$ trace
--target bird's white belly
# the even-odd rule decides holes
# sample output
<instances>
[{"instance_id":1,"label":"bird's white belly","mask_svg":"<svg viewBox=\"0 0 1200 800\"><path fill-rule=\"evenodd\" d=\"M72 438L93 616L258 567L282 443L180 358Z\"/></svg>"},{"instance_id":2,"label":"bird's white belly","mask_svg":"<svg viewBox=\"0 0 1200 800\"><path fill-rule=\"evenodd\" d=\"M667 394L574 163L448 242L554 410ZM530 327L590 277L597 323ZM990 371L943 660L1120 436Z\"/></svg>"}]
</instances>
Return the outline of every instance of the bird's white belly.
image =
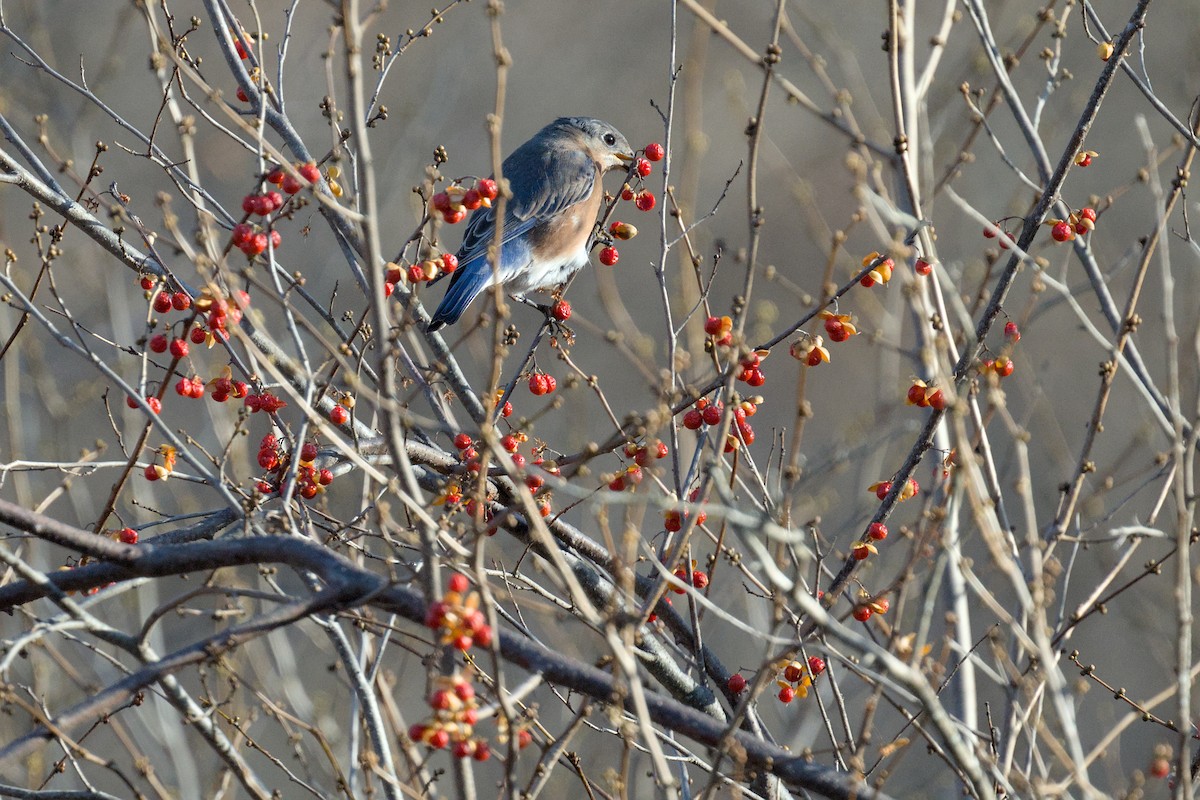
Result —
<instances>
[{"instance_id":1,"label":"bird's white belly","mask_svg":"<svg viewBox=\"0 0 1200 800\"><path fill-rule=\"evenodd\" d=\"M552 287L566 281L570 276L589 263L588 251L581 247L567 259L562 261L552 261L532 260L526 269L520 270L507 284L507 289L513 293L519 293Z\"/></svg>"}]
</instances>

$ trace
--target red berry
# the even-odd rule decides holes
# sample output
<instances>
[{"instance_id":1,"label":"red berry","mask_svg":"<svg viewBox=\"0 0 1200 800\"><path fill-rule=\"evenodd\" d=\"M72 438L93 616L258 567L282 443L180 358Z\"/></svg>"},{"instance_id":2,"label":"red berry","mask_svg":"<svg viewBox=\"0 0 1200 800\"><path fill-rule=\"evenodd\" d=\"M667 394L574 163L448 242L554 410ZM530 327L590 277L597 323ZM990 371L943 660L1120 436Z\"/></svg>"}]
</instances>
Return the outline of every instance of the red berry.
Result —
<instances>
[{"instance_id":1,"label":"red berry","mask_svg":"<svg viewBox=\"0 0 1200 800\"><path fill-rule=\"evenodd\" d=\"M1097 219L1097 214L1094 208L1087 207L1080 210L1080 217L1088 220L1094 223Z\"/></svg>"},{"instance_id":2,"label":"red berry","mask_svg":"<svg viewBox=\"0 0 1200 800\"><path fill-rule=\"evenodd\" d=\"M559 321L565 321L570 318L572 311L570 304L564 300L559 300L552 306L550 314Z\"/></svg>"},{"instance_id":3,"label":"red berry","mask_svg":"<svg viewBox=\"0 0 1200 800\"><path fill-rule=\"evenodd\" d=\"M461 594L469 588L469 582L466 576L459 573L455 573L450 578L448 582L448 590Z\"/></svg>"},{"instance_id":4,"label":"red berry","mask_svg":"<svg viewBox=\"0 0 1200 800\"><path fill-rule=\"evenodd\" d=\"M320 170L314 162L307 162L298 166L297 170L302 177L311 183L317 183L320 179Z\"/></svg>"},{"instance_id":5,"label":"red berry","mask_svg":"<svg viewBox=\"0 0 1200 800\"><path fill-rule=\"evenodd\" d=\"M664 157L665 153L663 146L658 143L649 143L644 150L646 159L655 163Z\"/></svg>"},{"instance_id":6,"label":"red berry","mask_svg":"<svg viewBox=\"0 0 1200 800\"><path fill-rule=\"evenodd\" d=\"M155 297L153 303L153 308L156 313L166 313L172 310L172 305L171 294L165 291L160 291Z\"/></svg>"},{"instance_id":7,"label":"red berry","mask_svg":"<svg viewBox=\"0 0 1200 800\"><path fill-rule=\"evenodd\" d=\"M150 291L154 288L156 281L155 279L149 276L142 276L139 281L139 284L144 291Z\"/></svg>"},{"instance_id":8,"label":"red berry","mask_svg":"<svg viewBox=\"0 0 1200 800\"><path fill-rule=\"evenodd\" d=\"M334 406L330 411L329 418L332 423L339 426L345 424L349 418L349 412L345 407L339 404Z\"/></svg>"},{"instance_id":9,"label":"red berry","mask_svg":"<svg viewBox=\"0 0 1200 800\"><path fill-rule=\"evenodd\" d=\"M176 338L170 344L170 353L176 358L183 358L188 355L189 349L186 340L180 338Z\"/></svg>"},{"instance_id":10,"label":"red berry","mask_svg":"<svg viewBox=\"0 0 1200 800\"><path fill-rule=\"evenodd\" d=\"M283 192L289 195L294 195L303 189L303 184L297 179L290 175L285 175L280 185Z\"/></svg>"},{"instance_id":11,"label":"red berry","mask_svg":"<svg viewBox=\"0 0 1200 800\"><path fill-rule=\"evenodd\" d=\"M611 246L607 246L600 251L599 258L600 262L606 266L613 266L619 261L619 254L617 249Z\"/></svg>"},{"instance_id":12,"label":"red berry","mask_svg":"<svg viewBox=\"0 0 1200 800\"><path fill-rule=\"evenodd\" d=\"M489 200L495 200L498 196L498 187L494 179L486 178L478 181L476 185L477 192L485 199Z\"/></svg>"},{"instance_id":13,"label":"red berry","mask_svg":"<svg viewBox=\"0 0 1200 800\"><path fill-rule=\"evenodd\" d=\"M189 333L189 339L194 344L203 344L207 338L207 334L204 328L200 327L194 327Z\"/></svg>"},{"instance_id":14,"label":"red berry","mask_svg":"<svg viewBox=\"0 0 1200 800\"><path fill-rule=\"evenodd\" d=\"M642 158L638 158L636 162L636 169L638 174L642 177L646 177L651 174L653 168L649 160Z\"/></svg>"},{"instance_id":15,"label":"red berry","mask_svg":"<svg viewBox=\"0 0 1200 800\"><path fill-rule=\"evenodd\" d=\"M703 420L707 425L714 426L719 424L722 414L721 409L714 405L707 406L701 413Z\"/></svg>"},{"instance_id":16,"label":"red berry","mask_svg":"<svg viewBox=\"0 0 1200 800\"><path fill-rule=\"evenodd\" d=\"M534 373L529 380L529 391L536 396L545 395L548 391L546 380L547 376L541 373Z\"/></svg>"},{"instance_id":17,"label":"red berry","mask_svg":"<svg viewBox=\"0 0 1200 800\"><path fill-rule=\"evenodd\" d=\"M695 409L691 409L684 414L683 421L684 427L691 430L696 430L700 428L703 423L702 413Z\"/></svg>"},{"instance_id":18,"label":"red berry","mask_svg":"<svg viewBox=\"0 0 1200 800\"><path fill-rule=\"evenodd\" d=\"M158 480L159 478L158 468L153 464L146 466L143 474L146 479L153 482Z\"/></svg>"},{"instance_id":19,"label":"red berry","mask_svg":"<svg viewBox=\"0 0 1200 800\"><path fill-rule=\"evenodd\" d=\"M234 225L233 230L233 234L229 236L229 240L233 242L233 247L240 247L250 240L250 237L254 235L254 226L247 222L240 222Z\"/></svg>"},{"instance_id":20,"label":"red berry","mask_svg":"<svg viewBox=\"0 0 1200 800\"><path fill-rule=\"evenodd\" d=\"M139 535L137 531L131 528L127 527L120 530L118 534L118 537L121 542L130 545L138 544L139 539Z\"/></svg>"},{"instance_id":21,"label":"red berry","mask_svg":"<svg viewBox=\"0 0 1200 800\"><path fill-rule=\"evenodd\" d=\"M885 524L878 522L874 522L869 525L867 532L870 538L877 541L885 539L888 535L888 529Z\"/></svg>"},{"instance_id":22,"label":"red berry","mask_svg":"<svg viewBox=\"0 0 1200 800\"><path fill-rule=\"evenodd\" d=\"M518 449L520 443L516 437L510 433L500 439L501 446L506 452L513 453Z\"/></svg>"},{"instance_id":23,"label":"red berry","mask_svg":"<svg viewBox=\"0 0 1200 800\"><path fill-rule=\"evenodd\" d=\"M778 695L779 700L783 703L787 704L793 701L795 696L795 689L789 686L785 686L780 688Z\"/></svg>"},{"instance_id":24,"label":"red berry","mask_svg":"<svg viewBox=\"0 0 1200 800\"><path fill-rule=\"evenodd\" d=\"M728 680L727 687L731 693L738 694L745 690L747 683L746 678L739 673L734 673Z\"/></svg>"},{"instance_id":25,"label":"red berry","mask_svg":"<svg viewBox=\"0 0 1200 800\"><path fill-rule=\"evenodd\" d=\"M706 319L704 329L707 335L715 335L721 332L722 325L722 321L720 317L711 316Z\"/></svg>"},{"instance_id":26,"label":"red berry","mask_svg":"<svg viewBox=\"0 0 1200 800\"><path fill-rule=\"evenodd\" d=\"M824 672L826 667L824 660L817 656L813 656L808 659L809 672L814 677Z\"/></svg>"},{"instance_id":27,"label":"red berry","mask_svg":"<svg viewBox=\"0 0 1200 800\"><path fill-rule=\"evenodd\" d=\"M1052 238L1059 242L1064 242L1073 238L1074 234L1070 224L1065 221L1061 220L1053 225L1052 230Z\"/></svg>"},{"instance_id":28,"label":"red berry","mask_svg":"<svg viewBox=\"0 0 1200 800\"><path fill-rule=\"evenodd\" d=\"M998 234L998 230L996 226L989 226L984 229L983 234L984 238L990 239L995 238Z\"/></svg>"},{"instance_id":29,"label":"red berry","mask_svg":"<svg viewBox=\"0 0 1200 800\"><path fill-rule=\"evenodd\" d=\"M459 264L458 258L454 254L446 253L441 256L442 273L446 274L453 273L457 268Z\"/></svg>"},{"instance_id":30,"label":"red berry","mask_svg":"<svg viewBox=\"0 0 1200 800\"><path fill-rule=\"evenodd\" d=\"M462 205L468 210L474 210L478 208L482 205L482 198L479 192L475 189L469 189L462 198Z\"/></svg>"},{"instance_id":31,"label":"red berry","mask_svg":"<svg viewBox=\"0 0 1200 800\"><path fill-rule=\"evenodd\" d=\"M1004 331L1005 338L1014 343L1020 341L1021 335L1018 325L1013 321L1010 321L1005 324Z\"/></svg>"},{"instance_id":32,"label":"red berry","mask_svg":"<svg viewBox=\"0 0 1200 800\"><path fill-rule=\"evenodd\" d=\"M917 274L924 276L929 275L932 271L932 264L924 259L922 258L918 258L915 263L914 268Z\"/></svg>"},{"instance_id":33,"label":"red berry","mask_svg":"<svg viewBox=\"0 0 1200 800\"><path fill-rule=\"evenodd\" d=\"M180 311L185 310L191 306L191 297L184 292L177 292L172 294L172 305L175 310Z\"/></svg>"},{"instance_id":34,"label":"red berry","mask_svg":"<svg viewBox=\"0 0 1200 800\"><path fill-rule=\"evenodd\" d=\"M635 204L638 209L645 212L651 210L655 207L656 201L655 197L651 191L643 190L636 195Z\"/></svg>"},{"instance_id":35,"label":"red berry","mask_svg":"<svg viewBox=\"0 0 1200 800\"><path fill-rule=\"evenodd\" d=\"M277 250L281 247L282 240L280 231L276 229L272 229L269 233L269 241L272 248Z\"/></svg>"},{"instance_id":36,"label":"red berry","mask_svg":"<svg viewBox=\"0 0 1200 800\"><path fill-rule=\"evenodd\" d=\"M269 239L266 233L262 232L258 232L252 236L249 240L239 247L247 256L252 257L259 255L267 249Z\"/></svg>"},{"instance_id":37,"label":"red berry","mask_svg":"<svg viewBox=\"0 0 1200 800\"><path fill-rule=\"evenodd\" d=\"M635 196L634 192L630 188L626 187L622 189L621 198L626 202L634 200Z\"/></svg>"},{"instance_id":38,"label":"red berry","mask_svg":"<svg viewBox=\"0 0 1200 800\"><path fill-rule=\"evenodd\" d=\"M941 389L935 389L927 398L928 406L938 411L941 411L945 409L946 405L945 395Z\"/></svg>"},{"instance_id":39,"label":"red berry","mask_svg":"<svg viewBox=\"0 0 1200 800\"><path fill-rule=\"evenodd\" d=\"M148 344L150 351L157 353L162 353L166 351L168 346L168 340L165 334L157 334L151 338Z\"/></svg>"},{"instance_id":40,"label":"red berry","mask_svg":"<svg viewBox=\"0 0 1200 800\"><path fill-rule=\"evenodd\" d=\"M243 102L249 102L249 96L241 86L237 86L236 95L237 99Z\"/></svg>"},{"instance_id":41,"label":"red berry","mask_svg":"<svg viewBox=\"0 0 1200 800\"><path fill-rule=\"evenodd\" d=\"M860 622L865 622L869 620L873 613L870 607L865 605L856 606L852 614L854 619Z\"/></svg>"},{"instance_id":42,"label":"red berry","mask_svg":"<svg viewBox=\"0 0 1200 800\"><path fill-rule=\"evenodd\" d=\"M300 460L306 463L314 461L318 453L318 449L315 443L307 442L301 447L300 454Z\"/></svg>"}]
</instances>

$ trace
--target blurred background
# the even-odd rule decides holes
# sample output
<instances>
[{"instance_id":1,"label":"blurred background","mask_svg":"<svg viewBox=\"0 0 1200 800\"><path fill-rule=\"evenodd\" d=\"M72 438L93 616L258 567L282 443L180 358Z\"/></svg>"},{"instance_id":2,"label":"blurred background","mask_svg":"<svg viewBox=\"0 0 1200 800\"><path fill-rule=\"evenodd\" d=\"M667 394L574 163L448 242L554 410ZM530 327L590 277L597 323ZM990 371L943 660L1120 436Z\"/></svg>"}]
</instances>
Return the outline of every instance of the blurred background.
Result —
<instances>
[{"instance_id":1,"label":"blurred background","mask_svg":"<svg viewBox=\"0 0 1200 800\"><path fill-rule=\"evenodd\" d=\"M762 54L770 40L777 5L753 0L706 0L698 4L729 26L720 36L687 5L636 0L587 3L511 0L497 19L510 59L501 127L505 154L559 115L593 115L616 125L635 147L661 141L670 148L670 184L686 224L705 218L689 235L705 281L717 265L708 300L713 315L729 314L744 284L750 243L747 127L758 106L764 74L730 39ZM772 84L766 103L756 185L764 220L746 326L747 345L766 342L817 306L827 288L853 278L867 253L892 249L898 226L872 209L870 186L901 194L889 154L895 135L884 4L785 2L777 74L862 137L865 147ZM798 396L799 366L782 343L763 364L767 378L751 456L769 491L779 491L801 399L813 414L802 434L792 524L817 520L822 544L838 564L878 506L866 487L895 473L928 413L903 403L913 377L927 377L918 352L917 277L900 254L890 286L850 292L837 309L853 315L863 335L831 348L832 363L810 371ZM7 1L0 67L0 113L51 168L73 195L99 140L109 145L99 186L114 180L148 228L161 227L164 192L186 235L196 234L195 216L145 146L89 99L35 66L15 36L57 70L179 159L179 140L160 113L162 93L141 4ZM999 478L1022 547L1055 517L1063 483L1072 478L1114 335L1070 245L1053 243L1046 230L1029 250L1041 267L1023 269L1003 309L1022 329L1011 378L978 384ZM943 32L944 4L919 3L916 12L916 69L940 58L921 106L915 158L944 294L959 297L973 327L1006 259L980 221L997 220L1015 238L1037 195L1013 170L1039 181L1027 144L1002 101L982 132L962 90L989 109L997 86L974 28L961 9ZM425 4L393 1L371 18L367 30L404 49L378 88L388 118L370 130L379 183L383 250L394 255L421 221L420 187L437 146L445 147L447 178L491 172L487 118L495 109L497 85L489 4L478 1L453 4L435 25ZM18 461L72 461L104 440L101 462L117 459L117 429L139 418L101 376L34 325L0 360L6 422L0 426L0 494L77 525L92 522L112 487L112 473L17 469ZM1107 575L1121 586L1171 549L1176 508L1164 497L1171 441L1124 370L1107 405L1072 535L1054 554L1060 572L1044 579L1054 607L1071 610ZM1127 76L1118 76L1084 145L1099 154L1090 167L1071 170L1060 199L1101 213L1087 240L1119 309L1131 290L1139 257L1183 156L1182 139ZM640 228L614 268L594 264L571 285L573 362L600 384L617 417L654 408L664 387L666 320L656 275L664 200L658 164L648 183L660 201L650 214L621 203L614 216ZM1040 4L1015 0L987 4L993 32L1052 164L1057 163L1104 66L1076 9L1048 6L1063 28L1039 19ZM328 4L261 2L232 4L249 33L266 32L267 71L308 149L323 156L335 143L321 100L346 109L341 34L332 30ZM1142 290L1136 344L1161 392L1177 374L1181 414L1194 423L1197 404L1197 250L1182 214L1196 211L1188 200L1170 218ZM1142 578L1067 642L1111 684L1142 700L1170 685L1176 659L1171 564L1164 575ZM121 352L145 334L146 308L134 275L68 227L53 287L78 323L106 342L102 356L135 381L140 361ZM1156 3L1128 63L1185 125L1197 91L1199 27L1192 3ZM347 735L340 675L326 694L307 672L332 664L322 640L279 636L247 648L262 673L296 678L281 690L335 742ZM299 211L277 258L337 315L362 313L363 299L329 229L311 205ZM527 432L568 454L615 431L598 398L545 349L537 365L559 377L561 409L552 413L518 388L518 415L537 416ZM931 590L938 544L936 508L926 499L900 506L889 525L911 538L857 576L873 594L905 581L920 596ZM683 383L701 386L712 377L691 257L681 242L669 251L666 268ZM1091 780L1112 796L1166 796L1165 783L1141 784L1155 746L1172 737L1163 727L1137 722L1098 752ZM205 188L233 214L257 180L258 161L193 110L197 167ZM0 242L18 257L9 272L28 291L39 266L28 195L0 183ZM898 797L957 793L955 777L915 742L892 762L886 789ZM1002 703L1022 678L1009 671L1002 618L981 605L972 626L990 673L980 686L980 702ZM186 46L206 80L231 100L236 89L200 2L169 3L176 31L203 17ZM811 702L783 706L766 695L761 710L781 742L828 762L829 741ZM119 509L130 521L209 510L210 496L138 483ZM1091 747L1130 710L1081 680L1074 696L1084 741ZM232 417L205 404L172 403L164 412L208 449L230 440ZM944 607L913 602L876 640L929 624L941 675L953 669ZM479 301L447 336L473 384L487 382L492 336L477 330L457 341L485 309ZM566 517L600 539L597 520L611 513L655 541L662 533L657 511L584 502ZM716 624L707 641L733 669L755 669L769 650L753 638ZM731 569L718 603L751 626L770 627L771 605L734 582ZM1013 601L966 511L961 544L1002 605ZM168 787L208 786L205 762L164 755L163 779ZM419 647L391 665L400 703L419 708L404 682L424 679ZM64 665L35 660L15 680L49 689ZM507 363L514 364L539 322L535 311L514 305L511 320L524 335ZM1132 3L1090 3L1110 32L1124 28ZM905 730L903 715L881 707L873 741L888 742ZM616 768L623 753L601 732L588 769ZM872 689L850 677L843 687L856 726ZM164 599L131 592L111 602L137 617ZM1111 530L1133 524L1163 529L1165 539L1114 539ZM925 487L936 485L944 454L933 451L915 474ZM72 696L114 678L102 665L64 690ZM164 646L180 645L209 624L199 620L172 628ZM0 309L0 335L6 342L21 323L17 308ZM495 564L519 561L521 547L496 537ZM604 651L600 637L580 636L573 642L589 661ZM0 625L10 639L32 623L20 612ZM453 252L464 226L440 230L439 245ZM655 796L649 779L622 789L626 796ZM21 718L0 723L0 739L25 730ZM427 309L442 296L442 284L419 290ZM1000 324L986 341L993 355L1004 350ZM46 550L38 566L52 570L63 553ZM1170 348L1167 302L1178 337L1178 358ZM541 624L570 624L545 605ZM191 98L208 114L214 107L190 84ZM613 455L594 466L596 474L621 466ZM950 315L959 347L965 317ZM264 741L283 742L282 728L270 727ZM673 102L671 139L661 116ZM676 239L677 222L666 217L667 239ZM671 46L679 68L672 95ZM196 273L176 252L180 274ZM560 710L543 705L547 727ZM288 31L282 73L277 50ZM252 464L233 477L252 482Z\"/></svg>"}]
</instances>

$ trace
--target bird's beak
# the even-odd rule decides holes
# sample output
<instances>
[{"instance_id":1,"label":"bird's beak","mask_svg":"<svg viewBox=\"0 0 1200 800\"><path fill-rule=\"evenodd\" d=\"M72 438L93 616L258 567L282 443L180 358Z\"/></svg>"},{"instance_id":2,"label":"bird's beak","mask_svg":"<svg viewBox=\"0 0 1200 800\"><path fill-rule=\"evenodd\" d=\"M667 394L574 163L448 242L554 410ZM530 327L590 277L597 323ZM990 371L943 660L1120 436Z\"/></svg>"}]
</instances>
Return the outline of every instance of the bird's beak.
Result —
<instances>
[{"instance_id":1,"label":"bird's beak","mask_svg":"<svg viewBox=\"0 0 1200 800\"><path fill-rule=\"evenodd\" d=\"M618 152L613 155L620 160L626 162L630 162L634 160L634 157L632 153L624 153Z\"/></svg>"}]
</instances>

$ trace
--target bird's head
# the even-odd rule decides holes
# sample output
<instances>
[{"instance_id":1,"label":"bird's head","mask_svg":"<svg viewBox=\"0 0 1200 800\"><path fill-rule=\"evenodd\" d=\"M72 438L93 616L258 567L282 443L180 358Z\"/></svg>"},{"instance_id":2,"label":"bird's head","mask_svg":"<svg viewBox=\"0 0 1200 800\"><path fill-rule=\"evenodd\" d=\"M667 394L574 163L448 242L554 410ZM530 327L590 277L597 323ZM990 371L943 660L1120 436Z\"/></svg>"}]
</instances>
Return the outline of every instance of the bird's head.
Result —
<instances>
[{"instance_id":1,"label":"bird's head","mask_svg":"<svg viewBox=\"0 0 1200 800\"><path fill-rule=\"evenodd\" d=\"M613 126L599 119L584 117L564 117L555 121L551 127L567 135L578 137L584 149L603 171L626 166L634 157L633 150L624 136Z\"/></svg>"}]
</instances>

